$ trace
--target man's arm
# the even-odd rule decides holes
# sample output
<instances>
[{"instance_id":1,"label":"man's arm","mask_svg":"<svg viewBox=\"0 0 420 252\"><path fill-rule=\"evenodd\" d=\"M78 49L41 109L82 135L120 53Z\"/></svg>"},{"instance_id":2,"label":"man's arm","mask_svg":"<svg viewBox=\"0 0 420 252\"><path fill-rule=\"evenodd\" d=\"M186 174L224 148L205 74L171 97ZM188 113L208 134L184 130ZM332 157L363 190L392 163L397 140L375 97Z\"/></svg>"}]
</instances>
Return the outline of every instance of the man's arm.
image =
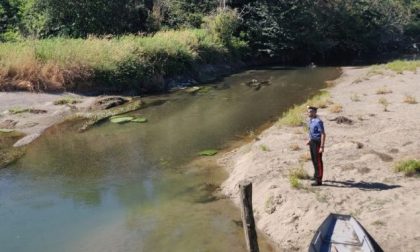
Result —
<instances>
[{"instance_id":1,"label":"man's arm","mask_svg":"<svg viewBox=\"0 0 420 252\"><path fill-rule=\"evenodd\" d=\"M324 130L321 134L321 142L320 146L319 153L323 153L324 151L324 147L326 135Z\"/></svg>"}]
</instances>

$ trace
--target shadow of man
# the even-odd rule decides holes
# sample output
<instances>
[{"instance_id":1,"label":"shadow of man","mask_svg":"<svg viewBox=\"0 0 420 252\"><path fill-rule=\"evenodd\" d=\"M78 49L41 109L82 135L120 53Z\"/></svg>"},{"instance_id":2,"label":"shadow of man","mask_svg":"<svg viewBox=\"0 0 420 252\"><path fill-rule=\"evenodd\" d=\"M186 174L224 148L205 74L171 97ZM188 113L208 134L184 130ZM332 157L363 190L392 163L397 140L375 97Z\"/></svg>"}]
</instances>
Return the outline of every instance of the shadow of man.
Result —
<instances>
[{"instance_id":1,"label":"shadow of man","mask_svg":"<svg viewBox=\"0 0 420 252\"><path fill-rule=\"evenodd\" d=\"M356 182L352 180L341 181L331 180L327 180L323 181L327 183L323 184L326 186L346 188L357 188L361 190L367 190L380 191L393 189L401 187L400 185L393 185L377 182L368 182L362 181Z\"/></svg>"}]
</instances>

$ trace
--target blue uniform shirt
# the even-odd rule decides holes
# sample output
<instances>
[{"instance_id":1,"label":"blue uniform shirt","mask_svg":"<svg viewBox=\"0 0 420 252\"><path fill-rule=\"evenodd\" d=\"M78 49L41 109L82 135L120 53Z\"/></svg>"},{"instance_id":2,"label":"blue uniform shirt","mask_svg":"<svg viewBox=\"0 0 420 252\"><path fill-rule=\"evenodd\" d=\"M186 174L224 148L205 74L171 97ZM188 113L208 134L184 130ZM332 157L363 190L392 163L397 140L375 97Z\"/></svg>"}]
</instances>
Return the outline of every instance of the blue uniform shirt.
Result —
<instances>
[{"instance_id":1,"label":"blue uniform shirt","mask_svg":"<svg viewBox=\"0 0 420 252\"><path fill-rule=\"evenodd\" d=\"M320 118L316 117L317 118L310 118L308 121L309 132L309 136L311 140L320 140L321 138L321 133L324 133L324 126L322 121Z\"/></svg>"}]
</instances>

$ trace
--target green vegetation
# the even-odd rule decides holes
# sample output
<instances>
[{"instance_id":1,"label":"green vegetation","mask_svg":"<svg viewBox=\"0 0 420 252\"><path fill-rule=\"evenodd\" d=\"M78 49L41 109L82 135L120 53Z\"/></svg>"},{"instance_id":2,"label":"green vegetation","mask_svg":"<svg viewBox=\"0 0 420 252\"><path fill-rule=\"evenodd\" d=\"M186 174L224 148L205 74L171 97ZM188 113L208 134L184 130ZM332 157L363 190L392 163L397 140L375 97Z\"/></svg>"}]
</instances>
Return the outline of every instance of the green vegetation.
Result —
<instances>
[{"instance_id":1,"label":"green vegetation","mask_svg":"<svg viewBox=\"0 0 420 252\"><path fill-rule=\"evenodd\" d=\"M242 49L238 47L227 47L220 41L216 40L212 34L203 29L194 30L166 31L156 33L152 36L135 36L131 35L110 39L100 38L78 39L54 38L50 39L0 44L0 89L9 89L45 90L50 91L68 89L87 89L92 81L106 89L123 90L150 91L163 89L162 77L178 74L192 70L195 64L202 64L224 62L233 59L233 51ZM30 85L23 86L28 81Z\"/></svg>"},{"instance_id":2,"label":"green vegetation","mask_svg":"<svg viewBox=\"0 0 420 252\"><path fill-rule=\"evenodd\" d=\"M269 147L267 145L263 144L261 145L260 146L261 150L267 152L267 151L271 151Z\"/></svg>"},{"instance_id":3,"label":"green vegetation","mask_svg":"<svg viewBox=\"0 0 420 252\"><path fill-rule=\"evenodd\" d=\"M135 117L127 116L114 116L109 118L112 123L116 123L120 124L132 121L134 118Z\"/></svg>"},{"instance_id":4,"label":"green vegetation","mask_svg":"<svg viewBox=\"0 0 420 252\"><path fill-rule=\"evenodd\" d=\"M204 150L198 153L198 155L203 156L213 156L217 154L218 152L217 150L213 149L207 149L209 150Z\"/></svg>"},{"instance_id":5,"label":"green vegetation","mask_svg":"<svg viewBox=\"0 0 420 252\"><path fill-rule=\"evenodd\" d=\"M405 71L417 72L416 71L416 69L420 67L420 60L413 61L401 60L395 60L385 65L386 68L393 71L397 73L402 73Z\"/></svg>"},{"instance_id":6,"label":"green vegetation","mask_svg":"<svg viewBox=\"0 0 420 252\"><path fill-rule=\"evenodd\" d=\"M377 75L380 74L384 74L386 69L387 70L388 70L401 74L405 71L415 72L418 70L416 69L420 67L420 60L395 60L386 64L376 65L371 66L368 71L367 76Z\"/></svg>"},{"instance_id":7,"label":"green vegetation","mask_svg":"<svg viewBox=\"0 0 420 252\"><path fill-rule=\"evenodd\" d=\"M70 96L67 96L63 98L55 101L52 103L55 105L67 105L67 104L71 105L79 103L83 102L82 101L78 99L74 98Z\"/></svg>"},{"instance_id":8,"label":"green vegetation","mask_svg":"<svg viewBox=\"0 0 420 252\"><path fill-rule=\"evenodd\" d=\"M121 124L129 122L142 123L146 123L147 121L147 119L143 117L137 117L122 115L116 115L118 116L113 116L108 119L113 123L116 123Z\"/></svg>"},{"instance_id":9,"label":"green vegetation","mask_svg":"<svg viewBox=\"0 0 420 252\"><path fill-rule=\"evenodd\" d=\"M301 183L297 177L292 175L289 175L289 182L292 188L297 189L298 189L302 188L302 184Z\"/></svg>"},{"instance_id":10,"label":"green vegetation","mask_svg":"<svg viewBox=\"0 0 420 252\"><path fill-rule=\"evenodd\" d=\"M382 99L381 97L378 101L379 105L380 103L383 107L383 111L386 112L389 110L387 109L390 104L387 99L382 97Z\"/></svg>"},{"instance_id":11,"label":"green vegetation","mask_svg":"<svg viewBox=\"0 0 420 252\"><path fill-rule=\"evenodd\" d=\"M327 63L353 60L355 57L364 58L395 51L406 51L419 41L420 28L419 3L413 0L354 0L321 1L305 0L277 1L273 0L228 1L226 8L220 8L221 2L217 0L196 1L188 0L123 0L119 1L97 0L84 1L80 0L65 1L53 0L5 0L0 2L0 41L6 43L0 43L0 90L22 89L32 91L81 90L85 89L148 92L165 90L164 78L184 74L197 74L197 66L205 64L230 63L235 60L264 59L286 63ZM403 69L412 69L419 65L402 61L386 64L387 68L399 72Z\"/></svg>"},{"instance_id":12,"label":"green vegetation","mask_svg":"<svg viewBox=\"0 0 420 252\"><path fill-rule=\"evenodd\" d=\"M14 107L16 108L12 108L8 110L10 112L8 113L15 114L19 114L29 112L30 109L28 108Z\"/></svg>"},{"instance_id":13,"label":"green vegetation","mask_svg":"<svg viewBox=\"0 0 420 252\"><path fill-rule=\"evenodd\" d=\"M376 91L376 94L380 95L392 93L392 90L389 89L385 86L380 88Z\"/></svg>"},{"instance_id":14,"label":"green vegetation","mask_svg":"<svg viewBox=\"0 0 420 252\"><path fill-rule=\"evenodd\" d=\"M300 126L304 125L306 115L307 106L309 105L314 106L320 108L326 108L330 102L330 95L328 92L324 91L317 95L316 95L303 104L299 105L296 105L283 114L281 118L279 120L280 125L291 126Z\"/></svg>"},{"instance_id":15,"label":"green vegetation","mask_svg":"<svg viewBox=\"0 0 420 252\"><path fill-rule=\"evenodd\" d=\"M411 160L407 160L401 161L395 164L394 169L397 172L402 172L407 176L411 176L420 174L420 160L414 159L409 159Z\"/></svg>"},{"instance_id":16,"label":"green vegetation","mask_svg":"<svg viewBox=\"0 0 420 252\"><path fill-rule=\"evenodd\" d=\"M295 177L299 179L308 179L311 177L308 174L304 169L302 165L299 166L294 168L293 167L290 171L289 169L289 176Z\"/></svg>"},{"instance_id":17,"label":"green vegetation","mask_svg":"<svg viewBox=\"0 0 420 252\"><path fill-rule=\"evenodd\" d=\"M119 115L127 113L141 108L142 104L141 100L134 100L127 103L113 108L96 112L86 113L77 113L72 117L67 119L70 121L74 120L78 120L82 121L82 125L77 129L82 132L87 130L98 123L103 121L108 118Z\"/></svg>"},{"instance_id":18,"label":"green vegetation","mask_svg":"<svg viewBox=\"0 0 420 252\"><path fill-rule=\"evenodd\" d=\"M18 159L25 153L25 149L20 147L21 148L16 148L12 147L14 143L24 136L25 135L21 133L16 131L10 131L4 130L6 131L0 131L0 168L2 168L14 162Z\"/></svg>"}]
</instances>

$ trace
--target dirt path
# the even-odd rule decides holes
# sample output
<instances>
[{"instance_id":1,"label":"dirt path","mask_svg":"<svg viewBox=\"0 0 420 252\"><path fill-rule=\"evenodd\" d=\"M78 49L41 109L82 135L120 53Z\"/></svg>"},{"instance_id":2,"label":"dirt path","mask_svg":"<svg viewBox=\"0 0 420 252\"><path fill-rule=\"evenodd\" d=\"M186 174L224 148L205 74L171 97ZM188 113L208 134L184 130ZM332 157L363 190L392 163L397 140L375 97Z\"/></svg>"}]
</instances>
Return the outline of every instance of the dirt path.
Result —
<instances>
[{"instance_id":1,"label":"dirt path","mask_svg":"<svg viewBox=\"0 0 420 252\"><path fill-rule=\"evenodd\" d=\"M420 74L409 72L398 74L388 72L377 75L370 75L367 68L344 68L343 76L330 91L333 102L342 106L342 112L332 113L328 108L319 110L320 117L324 120L327 136L324 158L325 167L324 174L325 186L312 188L309 180L301 180L302 189L291 188L288 177L289 169L303 165L309 175L313 175L313 168L307 157L306 134L303 129L276 125L263 132L256 140L229 153L219 161L230 171L230 177L223 184L223 192L237 203L238 183L244 179L252 180L254 187L254 211L257 221L257 226L277 243L282 251L306 251L316 229L330 212L354 215L379 243L385 251L419 251L420 245L420 178L409 178L393 171L393 166L396 161L410 157L420 158L420 104L411 104L404 102L408 94L420 101ZM352 125L342 124L330 120L338 116L345 116L353 121ZM383 106L389 102L386 113Z\"/></svg>"}]
</instances>

